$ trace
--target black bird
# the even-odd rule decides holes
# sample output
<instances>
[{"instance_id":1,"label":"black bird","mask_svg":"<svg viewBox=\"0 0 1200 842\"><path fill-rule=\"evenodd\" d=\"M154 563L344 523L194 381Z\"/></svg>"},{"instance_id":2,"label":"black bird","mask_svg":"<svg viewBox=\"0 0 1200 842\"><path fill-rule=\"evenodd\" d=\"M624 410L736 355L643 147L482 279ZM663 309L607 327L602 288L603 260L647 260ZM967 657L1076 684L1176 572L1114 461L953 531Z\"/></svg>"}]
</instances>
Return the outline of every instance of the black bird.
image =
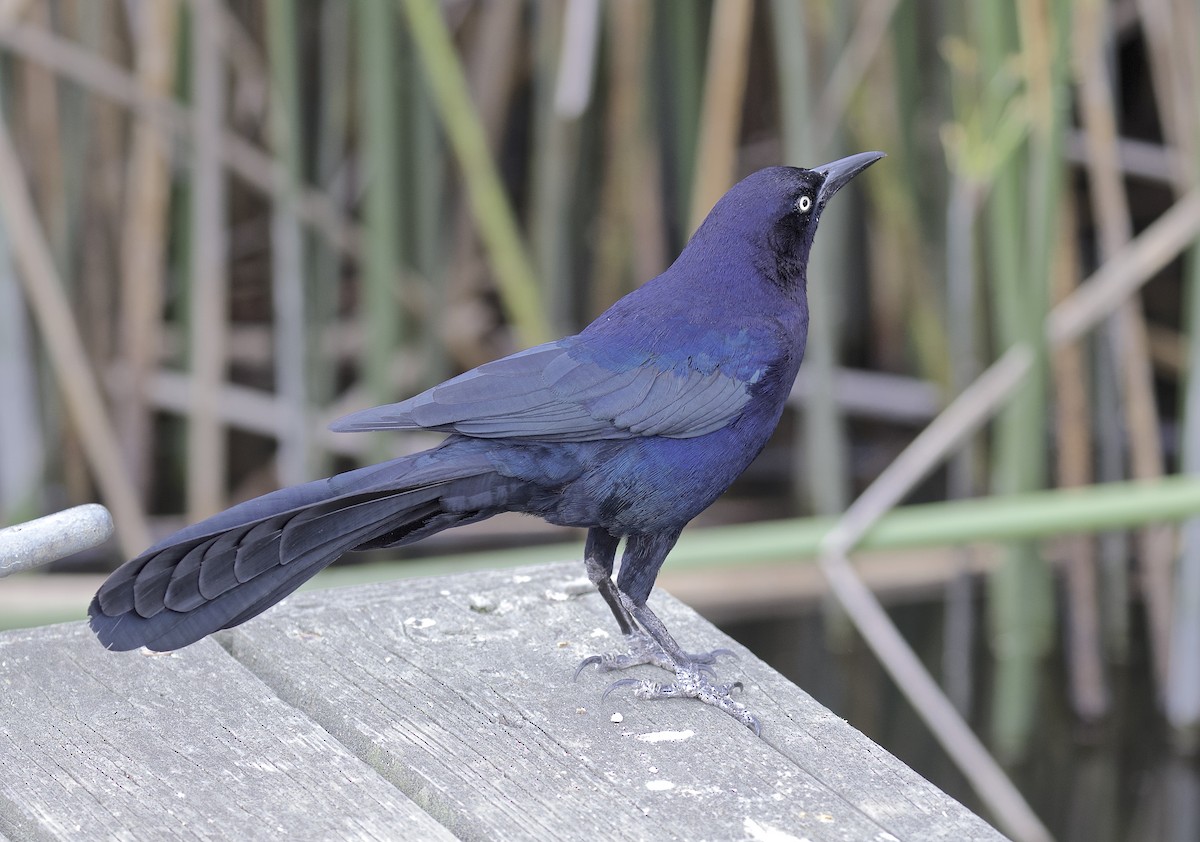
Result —
<instances>
[{"instance_id":1,"label":"black bird","mask_svg":"<svg viewBox=\"0 0 1200 842\"><path fill-rule=\"evenodd\" d=\"M803 356L807 333L806 266L820 215L834 193L883 154L868 151L811 169L775 166L752 174L724 194L670 268L617 302L579 334L526 350L469 371L404 402L354 413L332 425L338 432L426 428L449 434L444 442L431 450L267 494L187 527L121 566L101 587L89 607L92 628L106 648L168 650L188 645L217 630L238 625L272 606L345 552L405 545L450 527L513 511L537 515L554 524L588 528L584 565L628 641L630 652L587 659L606 670L650 662L675 672L673 684L627 680L640 698L694 697L718 707L759 732L758 720L709 677L715 653L690 654L681 649L646 603L659 570L685 525L714 501L761 451L778 422ZM622 537L627 541L617 581L612 580L615 552Z\"/></svg>"}]
</instances>

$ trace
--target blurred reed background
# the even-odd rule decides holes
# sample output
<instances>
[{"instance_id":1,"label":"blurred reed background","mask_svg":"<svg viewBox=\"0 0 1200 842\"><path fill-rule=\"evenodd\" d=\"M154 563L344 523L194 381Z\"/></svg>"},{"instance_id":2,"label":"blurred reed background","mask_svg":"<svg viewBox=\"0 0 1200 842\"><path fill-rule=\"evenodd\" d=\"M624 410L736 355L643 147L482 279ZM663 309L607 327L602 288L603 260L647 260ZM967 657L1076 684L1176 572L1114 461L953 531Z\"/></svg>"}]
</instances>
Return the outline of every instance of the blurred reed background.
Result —
<instances>
[{"instance_id":1,"label":"blurred reed background","mask_svg":"<svg viewBox=\"0 0 1200 842\"><path fill-rule=\"evenodd\" d=\"M250 496L431 441L419 436L331 436L324 424L346 411L402 398L492 357L580 328L618 296L664 269L718 195L748 171L778 163L814 165L859 150L889 153L826 214L809 278L814 323L795 408L767 453L710 521L838 514L947 403L1017 343L1035 350L1032 371L990 426L970 439L910 500L1006 495L1200 470L1196 231L1200 226L1200 11L1193 0L978 0L974 2L787 0L492 0L0 0L0 522L17 522L71 503L101 499L114 513L121 553L131 555L160 533ZM969 550L956 551L944 595L943 683L961 708L972 709L973 630L983 628L995 663L985 722L993 750L1013 763L1030 754L1047 656L1062 639L1073 723L1103 723L1112 714L1117 666L1146 659L1156 708L1182 750L1193 749L1200 719L1200 531L1194 522L1006 545L988 565L986 597L980 600ZM1115 266L1140 281L1094 332L1045 333L1052 306ZM478 529L466 540L538 539L542 528L529 522ZM829 609L823 633L834 647L849 645L846 623ZM1177 232L1170 245L1133 239L1158 222Z\"/></svg>"}]
</instances>

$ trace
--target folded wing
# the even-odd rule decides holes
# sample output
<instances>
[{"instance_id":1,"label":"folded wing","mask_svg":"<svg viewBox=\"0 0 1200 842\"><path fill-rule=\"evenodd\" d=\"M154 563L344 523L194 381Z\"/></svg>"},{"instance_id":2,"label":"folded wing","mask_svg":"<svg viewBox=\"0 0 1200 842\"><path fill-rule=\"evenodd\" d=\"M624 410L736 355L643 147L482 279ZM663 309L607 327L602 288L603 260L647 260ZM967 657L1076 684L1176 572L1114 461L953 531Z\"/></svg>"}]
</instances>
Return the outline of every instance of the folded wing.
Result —
<instances>
[{"instance_id":1,"label":"folded wing","mask_svg":"<svg viewBox=\"0 0 1200 842\"><path fill-rule=\"evenodd\" d=\"M334 431L363 431L424 428L482 438L520 438L545 441L577 441L655 436L690 438L716 431L735 419L749 399L749 382L724 374L718 365L704 372L687 364L668 366L649 354L617 370L589 359L586 348L573 338L535 347L476 368L408 400L351 414L330 425Z\"/></svg>"}]
</instances>

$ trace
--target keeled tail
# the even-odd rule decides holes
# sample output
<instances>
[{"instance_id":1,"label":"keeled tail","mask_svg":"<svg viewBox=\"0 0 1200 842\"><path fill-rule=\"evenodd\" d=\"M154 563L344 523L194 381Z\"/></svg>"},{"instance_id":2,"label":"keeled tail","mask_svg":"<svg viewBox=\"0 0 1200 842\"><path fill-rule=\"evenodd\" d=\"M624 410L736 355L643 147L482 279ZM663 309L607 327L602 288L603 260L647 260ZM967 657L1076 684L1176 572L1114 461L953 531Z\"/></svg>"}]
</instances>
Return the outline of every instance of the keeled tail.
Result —
<instances>
[{"instance_id":1,"label":"keeled tail","mask_svg":"<svg viewBox=\"0 0 1200 842\"><path fill-rule=\"evenodd\" d=\"M101 587L89 606L90 625L106 648L128 650L144 646L157 651L175 650L218 630L235 626L270 608L347 551L401 545L457 524L481 519L511 507L526 493L519 482L496 474L486 455L444 447L279 491L246 502L177 533L121 566Z\"/></svg>"}]
</instances>

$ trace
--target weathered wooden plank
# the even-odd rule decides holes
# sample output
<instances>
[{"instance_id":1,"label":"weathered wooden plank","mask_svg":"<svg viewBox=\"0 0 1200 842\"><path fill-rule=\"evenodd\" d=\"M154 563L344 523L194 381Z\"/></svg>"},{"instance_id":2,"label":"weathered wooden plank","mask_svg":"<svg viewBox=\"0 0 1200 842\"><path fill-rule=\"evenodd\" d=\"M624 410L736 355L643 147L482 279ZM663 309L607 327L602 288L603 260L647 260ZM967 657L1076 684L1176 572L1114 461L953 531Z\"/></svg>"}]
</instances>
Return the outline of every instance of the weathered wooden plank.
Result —
<instances>
[{"instance_id":1,"label":"weathered wooden plank","mask_svg":"<svg viewBox=\"0 0 1200 842\"><path fill-rule=\"evenodd\" d=\"M638 702L619 690L602 703L600 694L614 675L586 671L573 683L574 668L584 656L621 643L607 609L573 564L471 574L297 595L279 609L223 635L230 652L290 703L304 711L458 836L470 839L582 838L603 827L605 838L767 838L776 831L811 840L909 839L1001 839L1000 834L670 597L655 597L655 607L687 648L729 647L741 657L718 668L722 678L739 678L746 683L745 700L764 721L762 740L724 714L692 701ZM629 672L662 679L663 672L643 666Z\"/></svg>"},{"instance_id":2,"label":"weathered wooden plank","mask_svg":"<svg viewBox=\"0 0 1200 842\"><path fill-rule=\"evenodd\" d=\"M452 838L443 828L317 725L284 702L210 640L169 655L105 652L82 623L0 634L0 832L21 839L339 839Z\"/></svg>"}]
</instances>

